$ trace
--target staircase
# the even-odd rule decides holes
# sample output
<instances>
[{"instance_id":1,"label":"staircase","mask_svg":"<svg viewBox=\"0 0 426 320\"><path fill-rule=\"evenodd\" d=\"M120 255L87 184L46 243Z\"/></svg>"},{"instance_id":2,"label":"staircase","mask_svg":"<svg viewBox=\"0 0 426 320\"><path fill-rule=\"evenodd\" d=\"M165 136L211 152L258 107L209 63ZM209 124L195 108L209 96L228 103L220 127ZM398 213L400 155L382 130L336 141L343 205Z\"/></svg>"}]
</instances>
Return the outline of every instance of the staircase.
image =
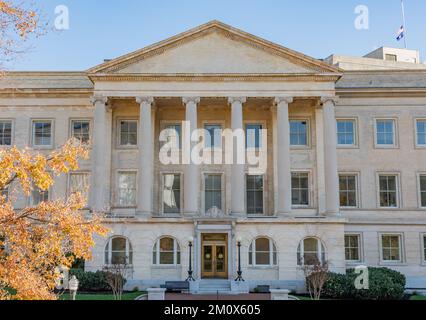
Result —
<instances>
[{"instance_id":1,"label":"staircase","mask_svg":"<svg viewBox=\"0 0 426 320\"><path fill-rule=\"evenodd\" d=\"M197 293L200 294L213 294L215 295L219 293L220 294L231 294L231 282L228 280L201 280L199 284L199 289Z\"/></svg>"}]
</instances>

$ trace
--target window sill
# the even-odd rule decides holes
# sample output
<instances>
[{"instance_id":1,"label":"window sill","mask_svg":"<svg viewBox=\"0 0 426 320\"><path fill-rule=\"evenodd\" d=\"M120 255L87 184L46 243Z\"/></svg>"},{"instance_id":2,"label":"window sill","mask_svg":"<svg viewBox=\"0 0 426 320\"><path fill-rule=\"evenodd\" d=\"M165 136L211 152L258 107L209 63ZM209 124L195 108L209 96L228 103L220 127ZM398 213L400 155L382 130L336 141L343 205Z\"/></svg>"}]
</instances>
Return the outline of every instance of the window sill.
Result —
<instances>
[{"instance_id":1,"label":"window sill","mask_svg":"<svg viewBox=\"0 0 426 320\"><path fill-rule=\"evenodd\" d=\"M406 263L400 262L396 262L388 261L390 262L381 261L379 264L379 266L385 266L386 268L386 266L390 267L388 266L395 267L404 267L409 265Z\"/></svg>"},{"instance_id":2,"label":"window sill","mask_svg":"<svg viewBox=\"0 0 426 320\"><path fill-rule=\"evenodd\" d=\"M365 262L361 261L347 261L346 264L347 267L355 267L365 264Z\"/></svg>"},{"instance_id":3,"label":"window sill","mask_svg":"<svg viewBox=\"0 0 426 320\"><path fill-rule=\"evenodd\" d=\"M339 145L338 144L337 149L360 149L358 145Z\"/></svg>"},{"instance_id":4,"label":"window sill","mask_svg":"<svg viewBox=\"0 0 426 320\"><path fill-rule=\"evenodd\" d=\"M278 266L250 266L249 265L248 270L278 270Z\"/></svg>"},{"instance_id":5,"label":"window sill","mask_svg":"<svg viewBox=\"0 0 426 320\"><path fill-rule=\"evenodd\" d=\"M159 270L173 269L173 270L177 268L181 269L183 267L180 265L151 265L151 269L161 269Z\"/></svg>"},{"instance_id":6,"label":"window sill","mask_svg":"<svg viewBox=\"0 0 426 320\"><path fill-rule=\"evenodd\" d=\"M138 146L116 146L116 150L121 150L132 151L136 151L138 150Z\"/></svg>"},{"instance_id":7,"label":"window sill","mask_svg":"<svg viewBox=\"0 0 426 320\"><path fill-rule=\"evenodd\" d=\"M396 145L390 146L384 146L376 145L374 149L379 150L392 150L399 149L399 146L394 146Z\"/></svg>"}]
</instances>

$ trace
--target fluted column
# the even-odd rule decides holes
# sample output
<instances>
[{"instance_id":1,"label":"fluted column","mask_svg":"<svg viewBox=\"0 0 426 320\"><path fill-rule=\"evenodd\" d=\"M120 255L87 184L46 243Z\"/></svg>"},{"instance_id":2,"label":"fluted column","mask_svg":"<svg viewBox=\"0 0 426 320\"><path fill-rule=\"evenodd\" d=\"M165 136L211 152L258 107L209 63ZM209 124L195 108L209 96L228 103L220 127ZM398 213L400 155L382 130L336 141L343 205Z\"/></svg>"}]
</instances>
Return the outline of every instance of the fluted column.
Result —
<instances>
[{"instance_id":1,"label":"fluted column","mask_svg":"<svg viewBox=\"0 0 426 320\"><path fill-rule=\"evenodd\" d=\"M327 214L335 214L339 213L339 187L337 155L337 125L335 115L335 104L336 98L332 97L330 98L322 98L321 101L323 105L324 133L324 155L325 177L326 208Z\"/></svg>"},{"instance_id":2,"label":"fluted column","mask_svg":"<svg viewBox=\"0 0 426 320\"><path fill-rule=\"evenodd\" d=\"M233 150L233 158L231 174L231 214L238 216L243 216L245 213L245 185L244 181L245 175L245 169L243 164L238 163L239 155L244 154L245 150L244 145L238 144L238 139L234 137ZM232 130L235 136L239 132L243 133L243 105L246 101L246 97L231 97L228 99L231 106L231 122Z\"/></svg>"},{"instance_id":3,"label":"fluted column","mask_svg":"<svg viewBox=\"0 0 426 320\"><path fill-rule=\"evenodd\" d=\"M293 97L277 97L275 101L277 108L277 160L278 198L276 212L279 215L288 214L291 212L292 204L291 175L290 139L289 107L289 104L293 102Z\"/></svg>"},{"instance_id":4,"label":"fluted column","mask_svg":"<svg viewBox=\"0 0 426 320\"><path fill-rule=\"evenodd\" d=\"M153 155L154 149L152 115L152 105L154 101L153 97L137 97L136 101L140 106L139 128L138 133L139 157L138 161L139 165L138 170L138 186L137 209L138 215L151 216L153 212L153 195L154 173L154 159Z\"/></svg>"},{"instance_id":5,"label":"fluted column","mask_svg":"<svg viewBox=\"0 0 426 320\"><path fill-rule=\"evenodd\" d=\"M110 202L111 172L111 155L112 133L112 110L107 104L109 98L102 96L96 96L91 99L94 106L94 120L92 148L92 166L91 181L90 204L92 208L95 212L108 212L111 206Z\"/></svg>"},{"instance_id":6,"label":"fluted column","mask_svg":"<svg viewBox=\"0 0 426 320\"><path fill-rule=\"evenodd\" d=\"M190 155L192 150L196 143L191 141L191 136L194 131L198 129L198 114L197 110L200 99L199 97L186 97L182 99L186 109L186 125L183 129L183 137L184 141L183 146L183 161L185 165L184 174L184 214L188 216L194 216L198 215L199 211L200 178L199 169L199 165L193 163Z\"/></svg>"}]
</instances>

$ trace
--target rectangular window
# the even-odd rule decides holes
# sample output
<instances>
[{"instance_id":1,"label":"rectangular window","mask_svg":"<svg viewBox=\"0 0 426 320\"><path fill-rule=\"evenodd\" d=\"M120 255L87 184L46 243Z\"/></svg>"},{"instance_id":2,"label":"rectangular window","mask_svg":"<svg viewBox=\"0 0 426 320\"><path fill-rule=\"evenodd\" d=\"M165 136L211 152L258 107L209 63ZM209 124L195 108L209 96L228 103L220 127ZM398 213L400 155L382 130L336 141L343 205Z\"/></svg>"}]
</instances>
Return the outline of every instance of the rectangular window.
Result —
<instances>
[{"instance_id":1,"label":"rectangular window","mask_svg":"<svg viewBox=\"0 0 426 320\"><path fill-rule=\"evenodd\" d=\"M69 194L79 193L83 196L87 203L89 195L90 178L90 174L88 173L71 173L70 175L69 188Z\"/></svg>"},{"instance_id":2,"label":"rectangular window","mask_svg":"<svg viewBox=\"0 0 426 320\"><path fill-rule=\"evenodd\" d=\"M295 206L309 206L309 174L307 173L292 173L292 204Z\"/></svg>"},{"instance_id":3,"label":"rectangular window","mask_svg":"<svg viewBox=\"0 0 426 320\"><path fill-rule=\"evenodd\" d=\"M83 144L89 144L90 140L90 121L86 120L72 120L71 123L71 136L78 140Z\"/></svg>"},{"instance_id":4,"label":"rectangular window","mask_svg":"<svg viewBox=\"0 0 426 320\"><path fill-rule=\"evenodd\" d=\"M205 128L205 135L206 133L205 142L205 147L213 149L214 148L221 148L222 146L222 127L221 125L211 124L206 124L204 128Z\"/></svg>"},{"instance_id":5,"label":"rectangular window","mask_svg":"<svg viewBox=\"0 0 426 320\"><path fill-rule=\"evenodd\" d=\"M376 121L376 144L379 146L383 146L388 147L397 145L396 144L396 139L395 120L389 119L379 119L377 120Z\"/></svg>"},{"instance_id":6,"label":"rectangular window","mask_svg":"<svg viewBox=\"0 0 426 320\"><path fill-rule=\"evenodd\" d=\"M356 144L356 124L355 120L337 120L337 125L338 145L343 146L355 146Z\"/></svg>"},{"instance_id":7,"label":"rectangular window","mask_svg":"<svg viewBox=\"0 0 426 320\"><path fill-rule=\"evenodd\" d=\"M387 262L402 262L402 252L401 236L399 235L382 235L381 237L382 253L382 261Z\"/></svg>"},{"instance_id":8,"label":"rectangular window","mask_svg":"<svg viewBox=\"0 0 426 320\"><path fill-rule=\"evenodd\" d=\"M137 120L121 120L120 123L120 128L119 145L122 146L129 147L133 146L137 146L138 122Z\"/></svg>"},{"instance_id":9,"label":"rectangular window","mask_svg":"<svg viewBox=\"0 0 426 320\"><path fill-rule=\"evenodd\" d=\"M420 196L421 206L422 208L426 208L426 175L420 175L419 178Z\"/></svg>"},{"instance_id":10,"label":"rectangular window","mask_svg":"<svg viewBox=\"0 0 426 320\"><path fill-rule=\"evenodd\" d=\"M33 146L38 147L50 147L53 145L52 142L52 121L36 120L34 120L32 126L33 142Z\"/></svg>"},{"instance_id":11,"label":"rectangular window","mask_svg":"<svg viewBox=\"0 0 426 320\"><path fill-rule=\"evenodd\" d=\"M166 139L165 143L170 144L174 147L172 148L178 150L181 148L181 140L182 134L181 125L179 124L169 124L164 127L164 129L166 133L165 137Z\"/></svg>"},{"instance_id":12,"label":"rectangular window","mask_svg":"<svg viewBox=\"0 0 426 320\"><path fill-rule=\"evenodd\" d=\"M0 120L0 146L11 146L12 142L12 121L2 120Z\"/></svg>"},{"instance_id":13,"label":"rectangular window","mask_svg":"<svg viewBox=\"0 0 426 320\"><path fill-rule=\"evenodd\" d=\"M397 60L397 55L391 54L385 54L385 60L388 61L396 62Z\"/></svg>"},{"instance_id":14,"label":"rectangular window","mask_svg":"<svg viewBox=\"0 0 426 320\"><path fill-rule=\"evenodd\" d=\"M423 261L426 262L426 235L423 235Z\"/></svg>"},{"instance_id":15,"label":"rectangular window","mask_svg":"<svg viewBox=\"0 0 426 320\"><path fill-rule=\"evenodd\" d=\"M246 182L247 204L247 214L264 214L264 210L263 189L264 188L263 177L262 175L246 175Z\"/></svg>"},{"instance_id":16,"label":"rectangular window","mask_svg":"<svg viewBox=\"0 0 426 320\"><path fill-rule=\"evenodd\" d=\"M340 175L339 177L340 195L340 206L343 207L357 207L357 175Z\"/></svg>"},{"instance_id":17,"label":"rectangular window","mask_svg":"<svg viewBox=\"0 0 426 320\"><path fill-rule=\"evenodd\" d=\"M308 123L307 121L299 120L291 120L290 123L290 140L291 146L301 147L301 146L305 147L308 146Z\"/></svg>"},{"instance_id":18,"label":"rectangular window","mask_svg":"<svg viewBox=\"0 0 426 320\"><path fill-rule=\"evenodd\" d=\"M360 235L345 235L345 251L346 261L351 262L360 262L361 260L361 256L360 252L361 247L360 240Z\"/></svg>"},{"instance_id":19,"label":"rectangular window","mask_svg":"<svg viewBox=\"0 0 426 320\"><path fill-rule=\"evenodd\" d=\"M168 214L179 214L181 211L181 174L163 174L163 213Z\"/></svg>"},{"instance_id":20,"label":"rectangular window","mask_svg":"<svg viewBox=\"0 0 426 320\"><path fill-rule=\"evenodd\" d=\"M207 212L213 208L217 208L222 211L222 176L219 174L205 174L205 211Z\"/></svg>"},{"instance_id":21,"label":"rectangular window","mask_svg":"<svg viewBox=\"0 0 426 320\"><path fill-rule=\"evenodd\" d=\"M3 197L7 200L9 199L9 189L10 188L6 187L1 190L0 191L0 196Z\"/></svg>"},{"instance_id":22,"label":"rectangular window","mask_svg":"<svg viewBox=\"0 0 426 320\"><path fill-rule=\"evenodd\" d=\"M136 172L119 172L118 177L118 205L124 207L131 207L136 206L136 179L137 175Z\"/></svg>"},{"instance_id":23,"label":"rectangular window","mask_svg":"<svg viewBox=\"0 0 426 320\"><path fill-rule=\"evenodd\" d=\"M43 191L36 187L35 186L31 192L30 200L30 202L32 206L36 206L44 202L50 201L49 200L49 190Z\"/></svg>"},{"instance_id":24,"label":"rectangular window","mask_svg":"<svg viewBox=\"0 0 426 320\"><path fill-rule=\"evenodd\" d=\"M380 201L380 207L385 208L398 208L398 180L396 175L379 175Z\"/></svg>"},{"instance_id":25,"label":"rectangular window","mask_svg":"<svg viewBox=\"0 0 426 320\"><path fill-rule=\"evenodd\" d=\"M249 149L260 149L262 146L262 125L258 124L250 124L246 125L246 148Z\"/></svg>"},{"instance_id":26,"label":"rectangular window","mask_svg":"<svg viewBox=\"0 0 426 320\"><path fill-rule=\"evenodd\" d=\"M416 123L416 127L417 135L416 142L417 146L419 146L426 147L426 120L417 120Z\"/></svg>"}]
</instances>

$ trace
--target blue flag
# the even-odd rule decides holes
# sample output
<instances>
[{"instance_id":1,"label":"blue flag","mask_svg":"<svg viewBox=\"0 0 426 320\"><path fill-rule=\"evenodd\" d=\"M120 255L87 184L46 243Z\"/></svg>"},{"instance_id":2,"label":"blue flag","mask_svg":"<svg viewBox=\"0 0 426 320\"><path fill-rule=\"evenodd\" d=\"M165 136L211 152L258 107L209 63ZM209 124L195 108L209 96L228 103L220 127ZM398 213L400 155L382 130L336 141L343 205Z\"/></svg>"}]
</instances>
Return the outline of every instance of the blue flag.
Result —
<instances>
[{"instance_id":1,"label":"blue flag","mask_svg":"<svg viewBox=\"0 0 426 320\"><path fill-rule=\"evenodd\" d=\"M397 38L396 37L397 41L403 40L402 39L404 38L404 34L405 30L404 31L404 26L401 26L400 30L398 31Z\"/></svg>"}]
</instances>

